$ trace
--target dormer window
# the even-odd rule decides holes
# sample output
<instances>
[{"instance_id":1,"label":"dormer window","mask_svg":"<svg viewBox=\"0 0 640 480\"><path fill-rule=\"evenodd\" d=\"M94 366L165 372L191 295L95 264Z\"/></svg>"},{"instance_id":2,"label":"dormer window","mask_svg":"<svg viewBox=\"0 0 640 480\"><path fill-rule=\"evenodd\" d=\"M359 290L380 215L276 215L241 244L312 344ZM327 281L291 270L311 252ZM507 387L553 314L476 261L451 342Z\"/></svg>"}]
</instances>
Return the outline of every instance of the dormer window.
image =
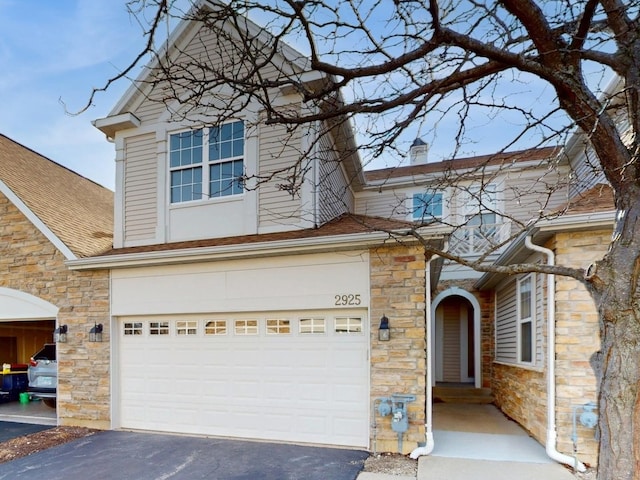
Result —
<instances>
[{"instance_id":1,"label":"dormer window","mask_svg":"<svg viewBox=\"0 0 640 480\"><path fill-rule=\"evenodd\" d=\"M433 190L429 190L425 192L413 194L411 211L413 220L427 223L432 221L441 219L443 215L443 193Z\"/></svg>"},{"instance_id":2,"label":"dormer window","mask_svg":"<svg viewBox=\"0 0 640 480\"><path fill-rule=\"evenodd\" d=\"M170 193L171 203L178 203L230 196L242 194L244 189L244 121L233 121L214 127L197 129L170 135L169 144Z\"/></svg>"}]
</instances>

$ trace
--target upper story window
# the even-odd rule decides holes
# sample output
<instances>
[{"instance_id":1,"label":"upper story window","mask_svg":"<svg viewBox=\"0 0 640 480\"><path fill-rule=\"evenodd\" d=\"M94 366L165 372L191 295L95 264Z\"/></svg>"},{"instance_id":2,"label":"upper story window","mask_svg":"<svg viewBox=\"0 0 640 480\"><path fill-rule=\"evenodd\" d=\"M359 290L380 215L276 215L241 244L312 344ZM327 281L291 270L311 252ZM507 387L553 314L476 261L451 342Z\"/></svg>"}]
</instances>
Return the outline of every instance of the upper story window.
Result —
<instances>
[{"instance_id":1,"label":"upper story window","mask_svg":"<svg viewBox=\"0 0 640 480\"><path fill-rule=\"evenodd\" d=\"M171 203L176 203L200 200L215 197L222 197L242 194L244 187L244 121L234 121L214 127L193 130L170 135L169 144L170 192Z\"/></svg>"},{"instance_id":2,"label":"upper story window","mask_svg":"<svg viewBox=\"0 0 640 480\"><path fill-rule=\"evenodd\" d=\"M465 199L465 223L469 226L494 226L497 222L497 217L496 213L498 208L497 189L496 184L488 184L484 185L472 185L468 191L468 198Z\"/></svg>"},{"instance_id":3,"label":"upper story window","mask_svg":"<svg viewBox=\"0 0 640 480\"><path fill-rule=\"evenodd\" d=\"M443 193L432 190L426 191L426 192L413 194L412 202L413 201L411 212L413 220L427 222L442 218L443 214Z\"/></svg>"}]
</instances>

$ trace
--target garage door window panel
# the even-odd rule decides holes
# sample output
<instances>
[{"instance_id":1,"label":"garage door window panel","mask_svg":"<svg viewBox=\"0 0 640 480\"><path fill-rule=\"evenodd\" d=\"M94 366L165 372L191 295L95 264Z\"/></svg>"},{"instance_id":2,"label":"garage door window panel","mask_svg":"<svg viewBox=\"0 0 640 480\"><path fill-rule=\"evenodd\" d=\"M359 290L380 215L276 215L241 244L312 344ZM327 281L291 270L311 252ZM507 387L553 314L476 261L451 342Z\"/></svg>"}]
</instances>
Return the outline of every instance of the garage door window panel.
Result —
<instances>
[{"instance_id":1,"label":"garage door window panel","mask_svg":"<svg viewBox=\"0 0 640 480\"><path fill-rule=\"evenodd\" d=\"M302 334L325 334L326 330L326 322L324 318L303 318L299 320L299 332Z\"/></svg>"},{"instance_id":2,"label":"garage door window panel","mask_svg":"<svg viewBox=\"0 0 640 480\"><path fill-rule=\"evenodd\" d=\"M362 318L358 317L335 317L335 332L339 334L358 334L362 333Z\"/></svg>"},{"instance_id":3,"label":"garage door window panel","mask_svg":"<svg viewBox=\"0 0 640 480\"><path fill-rule=\"evenodd\" d=\"M143 331L142 330L142 322L125 322L123 331L124 335L128 336L129 335L142 335Z\"/></svg>"},{"instance_id":4,"label":"garage door window panel","mask_svg":"<svg viewBox=\"0 0 640 480\"><path fill-rule=\"evenodd\" d=\"M234 325L234 330L236 335L258 335L258 320L235 320Z\"/></svg>"},{"instance_id":5,"label":"garage door window panel","mask_svg":"<svg viewBox=\"0 0 640 480\"><path fill-rule=\"evenodd\" d=\"M205 327L205 335L214 335L212 336L221 335L227 335L227 320L212 320L206 322Z\"/></svg>"},{"instance_id":6,"label":"garage door window panel","mask_svg":"<svg viewBox=\"0 0 640 480\"><path fill-rule=\"evenodd\" d=\"M286 335L291 334L291 329L290 320L284 319L267 319L266 324L266 331L267 335Z\"/></svg>"},{"instance_id":7,"label":"garage door window panel","mask_svg":"<svg viewBox=\"0 0 640 480\"><path fill-rule=\"evenodd\" d=\"M169 322L149 322L149 332L151 336L158 335L169 335Z\"/></svg>"},{"instance_id":8,"label":"garage door window panel","mask_svg":"<svg viewBox=\"0 0 640 480\"><path fill-rule=\"evenodd\" d=\"M176 331L177 335L197 335L197 321L176 321Z\"/></svg>"}]
</instances>

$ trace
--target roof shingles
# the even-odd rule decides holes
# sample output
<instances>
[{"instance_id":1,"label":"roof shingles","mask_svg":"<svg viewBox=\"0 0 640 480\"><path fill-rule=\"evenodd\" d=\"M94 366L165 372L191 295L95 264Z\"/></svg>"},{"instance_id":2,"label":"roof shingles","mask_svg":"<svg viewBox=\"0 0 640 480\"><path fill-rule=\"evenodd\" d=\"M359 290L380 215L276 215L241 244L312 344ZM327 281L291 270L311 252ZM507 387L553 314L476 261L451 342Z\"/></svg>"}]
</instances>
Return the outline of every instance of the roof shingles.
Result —
<instances>
[{"instance_id":1,"label":"roof shingles","mask_svg":"<svg viewBox=\"0 0 640 480\"><path fill-rule=\"evenodd\" d=\"M111 248L113 236L113 192L35 152L5 136L0 133L0 179L77 257L86 257L99 254Z\"/></svg>"}]
</instances>

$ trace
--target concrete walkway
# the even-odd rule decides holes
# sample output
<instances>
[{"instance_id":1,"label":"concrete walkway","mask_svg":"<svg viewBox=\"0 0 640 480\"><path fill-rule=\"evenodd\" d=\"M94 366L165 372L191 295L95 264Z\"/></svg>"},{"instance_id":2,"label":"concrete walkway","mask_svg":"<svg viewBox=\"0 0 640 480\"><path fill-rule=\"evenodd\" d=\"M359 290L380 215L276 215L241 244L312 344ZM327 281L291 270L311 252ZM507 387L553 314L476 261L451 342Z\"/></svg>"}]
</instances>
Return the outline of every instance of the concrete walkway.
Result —
<instances>
[{"instance_id":1,"label":"concrete walkway","mask_svg":"<svg viewBox=\"0 0 640 480\"><path fill-rule=\"evenodd\" d=\"M419 457L417 480L549 480L575 480L574 474L567 468L549 459L543 447L526 433L520 426L506 417L494 405L439 403L434 405L434 449L430 455ZM358 476L358 480L416 480L412 477L387 475L364 472Z\"/></svg>"},{"instance_id":2,"label":"concrete walkway","mask_svg":"<svg viewBox=\"0 0 640 480\"><path fill-rule=\"evenodd\" d=\"M478 405L442 403L434 405L434 449L430 456L424 456L419 459L418 480L513 480L576 480L569 469L553 461L547 456L543 446L533 439L516 423L507 418L493 405Z\"/></svg>"}]
</instances>

